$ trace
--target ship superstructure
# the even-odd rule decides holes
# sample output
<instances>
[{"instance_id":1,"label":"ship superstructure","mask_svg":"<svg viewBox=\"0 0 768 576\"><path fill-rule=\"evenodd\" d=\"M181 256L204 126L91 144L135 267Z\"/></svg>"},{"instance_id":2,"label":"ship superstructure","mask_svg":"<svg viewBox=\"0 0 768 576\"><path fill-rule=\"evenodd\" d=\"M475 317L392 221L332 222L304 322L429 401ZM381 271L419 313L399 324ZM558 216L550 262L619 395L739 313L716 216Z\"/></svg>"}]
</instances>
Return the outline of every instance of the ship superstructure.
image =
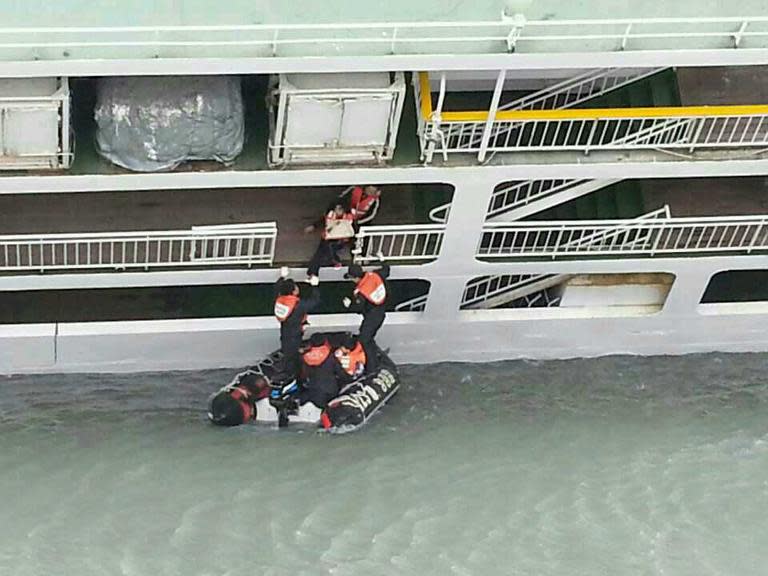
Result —
<instances>
[{"instance_id":1,"label":"ship superstructure","mask_svg":"<svg viewBox=\"0 0 768 576\"><path fill-rule=\"evenodd\" d=\"M3 372L174 369L244 365L274 349L278 328L271 314L271 291L279 266L290 265L295 278L303 278L316 238L302 233L332 199L356 184L382 188L382 208L374 221L361 227L351 251L356 263L373 264L381 252L392 265L394 303L380 338L397 362L573 357L617 353L651 354L768 349L764 320L768 309L767 273L768 21L758 1L741 3L736 14L677 6L664 19L619 13L612 3L595 1L593 14L572 14L567 3L461 3L444 15L438 6L382 7L374 14L354 14L341 6L321 14L262 14L249 4L230 3L222 14L203 14L197 2L176 2L173 9L145 14L136 1L122 14L10 15L0 32L0 368ZM116 133L140 122L122 107L103 105L104 78L153 77L140 90L150 90L168 77L237 78L243 111L236 156L222 164L193 158L160 171L141 173L105 159L107 125ZM355 328L360 318L345 313L339 301L349 287L340 270L321 270L324 307L311 326L331 331ZM129 153L157 160L158 148L137 143ZM197 109L178 107L194 120Z\"/></svg>"}]
</instances>

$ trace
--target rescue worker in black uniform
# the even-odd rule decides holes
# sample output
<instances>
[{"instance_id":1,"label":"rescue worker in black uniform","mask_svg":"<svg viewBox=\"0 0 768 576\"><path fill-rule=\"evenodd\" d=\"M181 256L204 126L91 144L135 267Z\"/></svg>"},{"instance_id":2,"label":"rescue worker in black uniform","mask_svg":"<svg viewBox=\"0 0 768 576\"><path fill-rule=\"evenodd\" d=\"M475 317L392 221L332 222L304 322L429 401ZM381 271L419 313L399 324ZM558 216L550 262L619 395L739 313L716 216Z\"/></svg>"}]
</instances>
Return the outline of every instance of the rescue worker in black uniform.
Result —
<instances>
[{"instance_id":1,"label":"rescue worker in black uniform","mask_svg":"<svg viewBox=\"0 0 768 576\"><path fill-rule=\"evenodd\" d=\"M324 408L328 402L339 394L339 378L341 374L341 370L334 356L332 348L326 336L322 334L313 334L310 340L309 347L305 349L302 355L303 365L303 383L299 398L300 403L311 402L319 408Z\"/></svg>"},{"instance_id":2,"label":"rescue worker in black uniform","mask_svg":"<svg viewBox=\"0 0 768 576\"><path fill-rule=\"evenodd\" d=\"M275 286L275 296L274 313L280 324L280 337L282 356L282 369L287 377L295 377L299 376L300 360L300 350L304 327L307 323L307 314L314 311L320 303L320 295L319 290L315 288L319 283L319 279L316 275L310 279L310 295L305 299L301 299L298 285L288 277L289 272L287 267L281 267L281 275Z\"/></svg>"},{"instance_id":3,"label":"rescue worker in black uniform","mask_svg":"<svg viewBox=\"0 0 768 576\"><path fill-rule=\"evenodd\" d=\"M386 316L387 294L387 287L385 282L390 273L390 266L383 262L381 267L374 271L364 272L361 266L354 264L349 266L348 271L345 278L354 280L356 284L351 298L346 297L342 300L344 306L363 315L358 337L366 354L368 372L374 372L378 365L378 359L376 351L375 337Z\"/></svg>"}]
</instances>

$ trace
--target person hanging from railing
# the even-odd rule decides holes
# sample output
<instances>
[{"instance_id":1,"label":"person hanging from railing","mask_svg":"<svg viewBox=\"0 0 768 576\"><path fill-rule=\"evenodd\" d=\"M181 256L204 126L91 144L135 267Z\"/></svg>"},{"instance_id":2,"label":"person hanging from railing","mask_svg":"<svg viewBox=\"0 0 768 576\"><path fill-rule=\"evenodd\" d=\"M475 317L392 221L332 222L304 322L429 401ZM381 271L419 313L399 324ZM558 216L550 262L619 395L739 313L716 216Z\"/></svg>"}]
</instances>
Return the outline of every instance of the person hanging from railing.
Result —
<instances>
[{"instance_id":1,"label":"person hanging from railing","mask_svg":"<svg viewBox=\"0 0 768 576\"><path fill-rule=\"evenodd\" d=\"M288 268L284 266L280 272L280 277L275 284L275 297L274 312L275 316L280 323L280 338L282 357L282 370L287 377L295 377L299 374L300 362L300 350L304 328L307 323L307 314L314 311L320 303L320 293L317 287L320 279L314 275L310 280L310 292L306 300L302 300L299 287L292 279L288 278L289 272Z\"/></svg>"},{"instance_id":2,"label":"person hanging from railing","mask_svg":"<svg viewBox=\"0 0 768 576\"><path fill-rule=\"evenodd\" d=\"M299 394L299 402L303 403L309 401L319 408L324 408L329 401L339 394L339 383L344 377L344 373L335 357L330 343L325 335L317 333L312 335L309 342L309 347L304 349L302 356L303 363L302 370L302 388Z\"/></svg>"},{"instance_id":3,"label":"person hanging from railing","mask_svg":"<svg viewBox=\"0 0 768 576\"><path fill-rule=\"evenodd\" d=\"M338 201L326 214L322 222L321 240L308 266L307 273L308 277L318 277L320 267L328 266L341 267L340 252L349 245L355 234L353 224L355 217ZM304 233L310 233L317 228L317 223L304 228Z\"/></svg>"},{"instance_id":4,"label":"person hanging from railing","mask_svg":"<svg viewBox=\"0 0 768 576\"><path fill-rule=\"evenodd\" d=\"M360 340L354 336L350 335L334 353L337 368L337 376L342 387L360 378L369 369L368 364L368 356Z\"/></svg>"},{"instance_id":5,"label":"person hanging from railing","mask_svg":"<svg viewBox=\"0 0 768 576\"><path fill-rule=\"evenodd\" d=\"M342 302L344 307L364 315L359 330L359 339L366 353L368 370L372 371L376 369L378 364L376 349L375 336L385 320L388 291L385 280L390 276L390 266L384 262L381 253L378 259L383 262L381 267L374 271L365 272L362 267L356 264L350 265L344 278L353 280L356 284L351 297L345 297Z\"/></svg>"}]
</instances>

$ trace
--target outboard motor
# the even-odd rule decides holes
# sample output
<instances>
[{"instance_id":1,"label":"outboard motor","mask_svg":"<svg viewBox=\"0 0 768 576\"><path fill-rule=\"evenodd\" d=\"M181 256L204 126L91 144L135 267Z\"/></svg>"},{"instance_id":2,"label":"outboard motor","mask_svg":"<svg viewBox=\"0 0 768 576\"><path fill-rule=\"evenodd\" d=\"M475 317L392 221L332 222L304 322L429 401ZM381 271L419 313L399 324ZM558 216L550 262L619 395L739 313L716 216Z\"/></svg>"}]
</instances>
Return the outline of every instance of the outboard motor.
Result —
<instances>
[{"instance_id":1,"label":"outboard motor","mask_svg":"<svg viewBox=\"0 0 768 576\"><path fill-rule=\"evenodd\" d=\"M272 382L269 398L269 403L276 411L278 415L278 427L282 428L288 425L290 415L297 414L299 406L297 396L300 389L296 379L286 382Z\"/></svg>"}]
</instances>

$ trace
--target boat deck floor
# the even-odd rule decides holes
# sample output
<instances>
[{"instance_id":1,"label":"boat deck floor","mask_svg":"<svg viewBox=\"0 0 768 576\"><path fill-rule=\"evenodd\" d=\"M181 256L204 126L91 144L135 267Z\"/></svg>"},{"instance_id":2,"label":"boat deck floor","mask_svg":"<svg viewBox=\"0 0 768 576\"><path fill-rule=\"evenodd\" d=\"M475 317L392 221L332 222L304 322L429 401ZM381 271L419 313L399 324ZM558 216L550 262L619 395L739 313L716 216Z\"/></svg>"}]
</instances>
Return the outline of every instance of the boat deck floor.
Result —
<instances>
[{"instance_id":1,"label":"boat deck floor","mask_svg":"<svg viewBox=\"0 0 768 576\"><path fill-rule=\"evenodd\" d=\"M193 226L277 221L278 231L275 260L280 263L298 264L307 262L317 246L318 234L305 234L303 228L321 218L326 208L344 188L340 187L319 187L311 189L302 188L260 189L253 188L198 190L159 190L38 195L0 195L0 234L16 234L163 230L186 230ZM379 224L396 224L418 221L423 217L423 210L419 215L418 187L405 185L383 187L381 207L375 221Z\"/></svg>"}]
</instances>

